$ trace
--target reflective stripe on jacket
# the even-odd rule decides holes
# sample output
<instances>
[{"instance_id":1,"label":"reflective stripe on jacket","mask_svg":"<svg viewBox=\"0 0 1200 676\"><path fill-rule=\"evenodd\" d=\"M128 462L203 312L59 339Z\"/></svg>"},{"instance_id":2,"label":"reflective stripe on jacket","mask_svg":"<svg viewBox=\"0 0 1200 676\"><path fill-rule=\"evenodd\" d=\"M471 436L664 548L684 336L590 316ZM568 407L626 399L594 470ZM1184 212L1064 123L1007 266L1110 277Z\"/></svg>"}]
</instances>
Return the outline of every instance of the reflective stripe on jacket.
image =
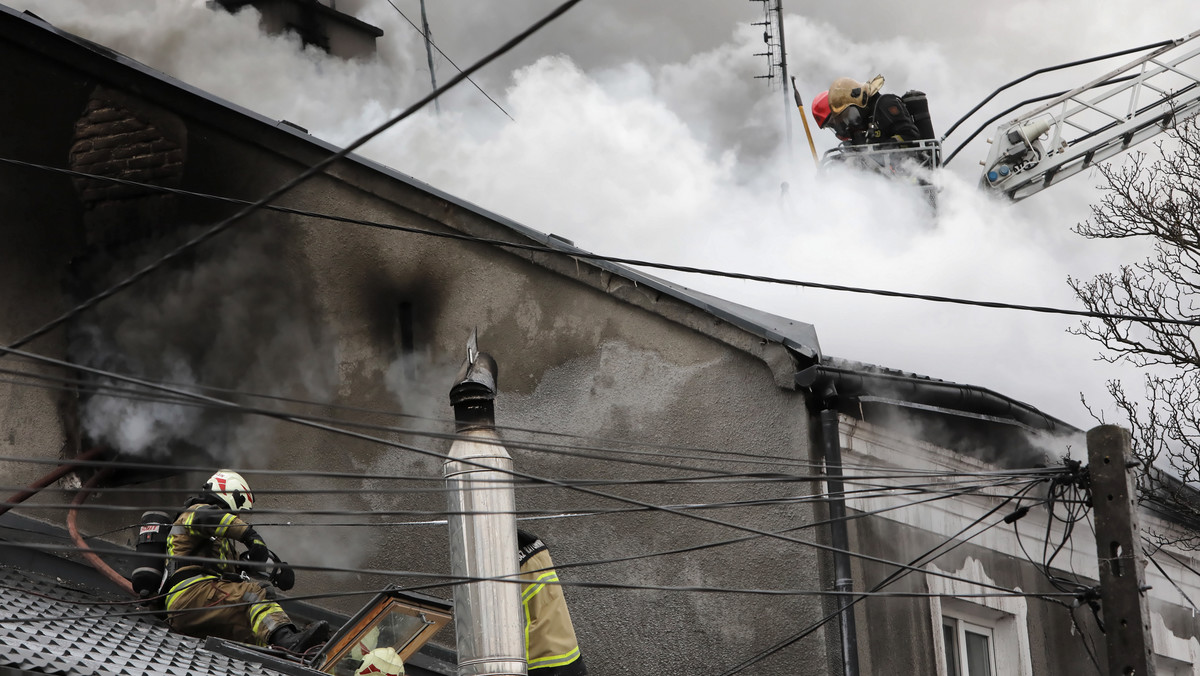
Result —
<instances>
[{"instance_id":1,"label":"reflective stripe on jacket","mask_svg":"<svg viewBox=\"0 0 1200 676\"><path fill-rule=\"evenodd\" d=\"M579 676L586 673L568 608L549 553L538 539L535 547L522 547L521 578L527 582L521 590L525 621L526 655L529 671L532 676Z\"/></svg>"}]
</instances>

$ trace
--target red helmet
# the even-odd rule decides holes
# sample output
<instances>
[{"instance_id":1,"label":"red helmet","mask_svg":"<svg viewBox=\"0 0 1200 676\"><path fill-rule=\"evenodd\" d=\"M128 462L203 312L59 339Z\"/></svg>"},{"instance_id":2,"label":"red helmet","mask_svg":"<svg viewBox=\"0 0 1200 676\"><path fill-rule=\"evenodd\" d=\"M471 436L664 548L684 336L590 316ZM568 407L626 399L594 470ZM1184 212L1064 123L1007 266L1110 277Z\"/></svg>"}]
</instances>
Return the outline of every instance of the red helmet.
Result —
<instances>
[{"instance_id":1,"label":"red helmet","mask_svg":"<svg viewBox=\"0 0 1200 676\"><path fill-rule=\"evenodd\" d=\"M829 91L823 91L814 97L811 109L813 116L819 127L824 128L832 112L829 102Z\"/></svg>"}]
</instances>

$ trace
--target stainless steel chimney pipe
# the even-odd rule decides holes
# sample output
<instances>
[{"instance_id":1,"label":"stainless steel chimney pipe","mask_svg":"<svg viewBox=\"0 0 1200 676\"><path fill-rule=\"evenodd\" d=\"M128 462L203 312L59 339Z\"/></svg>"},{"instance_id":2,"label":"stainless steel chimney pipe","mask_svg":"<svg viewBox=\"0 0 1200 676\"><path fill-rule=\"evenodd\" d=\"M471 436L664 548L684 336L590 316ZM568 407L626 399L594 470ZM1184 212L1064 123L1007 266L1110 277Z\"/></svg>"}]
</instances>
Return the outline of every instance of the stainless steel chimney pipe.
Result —
<instances>
[{"instance_id":1,"label":"stainless steel chimney pipe","mask_svg":"<svg viewBox=\"0 0 1200 676\"><path fill-rule=\"evenodd\" d=\"M451 575L485 580L455 585L455 625L459 676L526 676L527 670L519 583L495 581L497 577L517 580L519 575L512 467L512 460L495 432L493 402L496 392L496 363L489 355L476 352L474 334L468 346L468 357L449 396L455 411L457 435L443 468L448 494Z\"/></svg>"}]
</instances>

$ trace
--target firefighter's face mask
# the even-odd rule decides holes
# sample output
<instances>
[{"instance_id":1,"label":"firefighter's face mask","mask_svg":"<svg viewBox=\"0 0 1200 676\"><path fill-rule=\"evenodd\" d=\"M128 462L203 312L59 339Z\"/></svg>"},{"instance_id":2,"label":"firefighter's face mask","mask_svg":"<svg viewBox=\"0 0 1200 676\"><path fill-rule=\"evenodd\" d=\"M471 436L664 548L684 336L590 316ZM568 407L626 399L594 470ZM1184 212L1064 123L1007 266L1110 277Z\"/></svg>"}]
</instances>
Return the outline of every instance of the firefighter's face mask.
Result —
<instances>
[{"instance_id":1,"label":"firefighter's face mask","mask_svg":"<svg viewBox=\"0 0 1200 676\"><path fill-rule=\"evenodd\" d=\"M864 131L866 128L866 122L860 109L856 106L851 105L842 110L841 112L833 114L829 119L829 124L834 130L837 136L843 140L847 140L853 137L856 131Z\"/></svg>"}]
</instances>

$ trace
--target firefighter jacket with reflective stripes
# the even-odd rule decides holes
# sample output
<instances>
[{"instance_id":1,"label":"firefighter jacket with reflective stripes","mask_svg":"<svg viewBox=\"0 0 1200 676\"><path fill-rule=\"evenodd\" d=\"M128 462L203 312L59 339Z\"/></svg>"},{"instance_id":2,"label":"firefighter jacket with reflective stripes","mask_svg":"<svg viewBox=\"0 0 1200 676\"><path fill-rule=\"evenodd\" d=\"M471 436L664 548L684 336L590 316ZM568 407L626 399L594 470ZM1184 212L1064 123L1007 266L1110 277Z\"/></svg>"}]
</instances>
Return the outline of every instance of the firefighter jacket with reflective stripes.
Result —
<instances>
[{"instance_id":1,"label":"firefighter jacket with reflective stripes","mask_svg":"<svg viewBox=\"0 0 1200 676\"><path fill-rule=\"evenodd\" d=\"M189 505L178 517L174 523L167 541L167 553L169 557L168 575L170 580L177 581L182 577L199 574L203 572L236 576L238 572L236 547L235 542L240 541L247 545L263 542L251 526L226 509L212 504L202 503ZM174 557L200 557L222 560L219 562L199 562L179 561Z\"/></svg>"},{"instance_id":2,"label":"firefighter jacket with reflective stripes","mask_svg":"<svg viewBox=\"0 0 1200 676\"><path fill-rule=\"evenodd\" d=\"M239 580L236 542L266 546L251 526L223 507L200 500L192 500L174 523L167 542L169 561L165 604L169 623L175 631L197 637L214 636L266 646L270 635L281 626L294 624L260 583ZM220 560L205 562L177 561L174 557L201 557Z\"/></svg>"},{"instance_id":3,"label":"firefighter jacket with reflective stripes","mask_svg":"<svg viewBox=\"0 0 1200 676\"><path fill-rule=\"evenodd\" d=\"M527 582L522 587L522 603L524 610L526 649L528 671L531 676L583 676L587 673L564 596L549 553L544 543L537 537L518 530L520 577Z\"/></svg>"}]
</instances>

